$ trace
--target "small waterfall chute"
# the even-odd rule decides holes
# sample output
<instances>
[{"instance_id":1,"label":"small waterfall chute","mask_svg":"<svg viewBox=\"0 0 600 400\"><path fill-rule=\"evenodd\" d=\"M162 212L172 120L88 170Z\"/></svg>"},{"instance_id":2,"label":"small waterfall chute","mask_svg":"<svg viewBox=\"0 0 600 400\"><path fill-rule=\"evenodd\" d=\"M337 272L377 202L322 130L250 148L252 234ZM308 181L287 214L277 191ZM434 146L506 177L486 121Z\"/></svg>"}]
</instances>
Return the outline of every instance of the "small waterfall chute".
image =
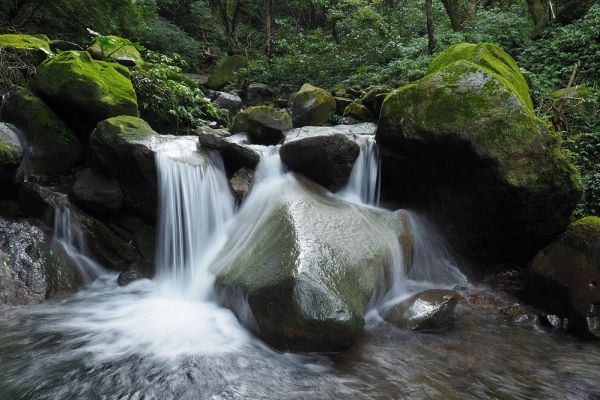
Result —
<instances>
[{"instance_id":1,"label":"small waterfall chute","mask_svg":"<svg viewBox=\"0 0 600 400\"><path fill-rule=\"evenodd\" d=\"M361 135L356 137L356 141L360 148L360 153L354 165L347 185L339 194L348 201L366 205L378 206L380 199L380 163L378 146L373 135Z\"/></svg>"},{"instance_id":2,"label":"small waterfall chute","mask_svg":"<svg viewBox=\"0 0 600 400\"><path fill-rule=\"evenodd\" d=\"M92 259L89 253L83 230L74 210L67 205L57 205L54 210L54 238L55 242L62 247L68 257L73 260L80 274L86 283L89 283L102 274L104 270L101 265Z\"/></svg>"}]
</instances>

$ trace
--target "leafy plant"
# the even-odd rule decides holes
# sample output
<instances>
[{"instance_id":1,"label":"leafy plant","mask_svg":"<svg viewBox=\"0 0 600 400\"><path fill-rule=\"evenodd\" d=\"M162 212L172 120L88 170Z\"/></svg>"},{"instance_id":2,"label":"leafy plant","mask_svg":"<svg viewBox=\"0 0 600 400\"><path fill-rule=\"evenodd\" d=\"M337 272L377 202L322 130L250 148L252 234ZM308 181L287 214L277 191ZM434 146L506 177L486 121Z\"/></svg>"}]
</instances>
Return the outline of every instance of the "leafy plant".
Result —
<instances>
[{"instance_id":1,"label":"leafy plant","mask_svg":"<svg viewBox=\"0 0 600 400\"><path fill-rule=\"evenodd\" d=\"M187 62L179 55L168 56L157 52L147 51L145 55L146 62L132 72L132 81L137 93L142 115L154 128L160 131L173 134L188 133L200 126L207 125L209 121L216 121L222 124L227 124L227 113L217 107L207 99L195 83L182 74L182 68L187 67Z\"/></svg>"},{"instance_id":2,"label":"leafy plant","mask_svg":"<svg viewBox=\"0 0 600 400\"><path fill-rule=\"evenodd\" d=\"M115 36L108 36L100 34L88 28L88 31L92 36L94 43L100 47L101 53L104 59L108 59L122 49L128 47L132 47L141 52L146 50L146 48L140 44L132 42L128 39Z\"/></svg>"}]
</instances>

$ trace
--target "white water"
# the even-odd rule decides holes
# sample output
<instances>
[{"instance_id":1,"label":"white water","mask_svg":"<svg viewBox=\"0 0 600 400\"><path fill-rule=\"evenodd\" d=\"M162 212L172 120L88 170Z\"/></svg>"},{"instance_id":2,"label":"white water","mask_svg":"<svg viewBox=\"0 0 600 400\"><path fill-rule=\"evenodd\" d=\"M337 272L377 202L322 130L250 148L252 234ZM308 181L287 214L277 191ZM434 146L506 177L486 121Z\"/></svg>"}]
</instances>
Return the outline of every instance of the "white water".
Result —
<instances>
[{"instance_id":1,"label":"white water","mask_svg":"<svg viewBox=\"0 0 600 400\"><path fill-rule=\"evenodd\" d=\"M86 283L89 283L105 272L103 268L95 261L91 257L89 253L81 225L77 217L67 204L62 206L56 206L54 212L54 239L56 243L62 247L69 258L72 259L80 274Z\"/></svg>"},{"instance_id":2,"label":"white water","mask_svg":"<svg viewBox=\"0 0 600 400\"><path fill-rule=\"evenodd\" d=\"M175 284L181 288L193 284L197 295L206 298L210 296L213 281L204 258L217 237L234 214L235 202L231 193L220 156L214 153L200 154L196 151L196 139L184 137L164 143L156 154L158 173L160 219L157 252L157 270L158 278Z\"/></svg>"},{"instance_id":3,"label":"white water","mask_svg":"<svg viewBox=\"0 0 600 400\"><path fill-rule=\"evenodd\" d=\"M378 148L374 135L362 135L355 138L360 148L359 156L354 165L347 185L339 194L348 201L367 205L378 206L380 198L380 164Z\"/></svg>"}]
</instances>

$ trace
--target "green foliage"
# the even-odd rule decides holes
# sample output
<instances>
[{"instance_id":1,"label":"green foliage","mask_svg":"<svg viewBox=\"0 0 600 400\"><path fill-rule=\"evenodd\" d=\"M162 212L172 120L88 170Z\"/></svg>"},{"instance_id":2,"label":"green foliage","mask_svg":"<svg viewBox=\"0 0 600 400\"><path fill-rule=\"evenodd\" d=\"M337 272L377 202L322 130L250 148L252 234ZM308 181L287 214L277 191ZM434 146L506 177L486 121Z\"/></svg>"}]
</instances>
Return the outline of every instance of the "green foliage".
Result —
<instances>
[{"instance_id":1,"label":"green foliage","mask_svg":"<svg viewBox=\"0 0 600 400\"><path fill-rule=\"evenodd\" d=\"M520 66L527 70L532 89L532 96L537 104L543 104L545 99L549 98L554 90L567 86L574 65L577 61L581 62L578 72L578 83L594 89L600 89L600 81L598 73L600 69L600 30L600 3L592 7L583 19L563 27L555 26L548 27L544 37L525 46L518 59Z\"/></svg>"},{"instance_id":2,"label":"green foliage","mask_svg":"<svg viewBox=\"0 0 600 400\"><path fill-rule=\"evenodd\" d=\"M179 54L189 60L193 60L199 58L202 50L202 44L179 27L171 22L163 18L156 18L148 23L147 29L141 34L139 39L145 46L158 52L167 53L174 53Z\"/></svg>"},{"instance_id":3,"label":"green foliage","mask_svg":"<svg viewBox=\"0 0 600 400\"><path fill-rule=\"evenodd\" d=\"M182 74L182 69L187 67L186 61L178 55L169 56L149 51L145 54L146 63L132 72L132 81L136 90L142 116L151 123L154 129L171 134L186 133L200 126L206 125L208 121L218 121L226 124L226 112L219 109L207 99L197 85Z\"/></svg>"},{"instance_id":4,"label":"green foliage","mask_svg":"<svg viewBox=\"0 0 600 400\"><path fill-rule=\"evenodd\" d=\"M147 49L139 43L135 43L127 39L111 35L102 35L92 30L88 29L88 31L92 36L94 45L99 47L100 53L104 59L108 59L122 50L130 47L138 51L143 51Z\"/></svg>"}]
</instances>

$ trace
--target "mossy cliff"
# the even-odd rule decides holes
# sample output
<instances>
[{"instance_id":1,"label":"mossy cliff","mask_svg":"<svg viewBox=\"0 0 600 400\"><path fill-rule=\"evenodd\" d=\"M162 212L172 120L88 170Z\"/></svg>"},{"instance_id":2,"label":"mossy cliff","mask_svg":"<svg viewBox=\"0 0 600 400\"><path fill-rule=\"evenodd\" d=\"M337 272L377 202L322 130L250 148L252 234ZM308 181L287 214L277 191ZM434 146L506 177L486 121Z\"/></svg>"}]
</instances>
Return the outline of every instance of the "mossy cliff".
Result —
<instances>
[{"instance_id":1,"label":"mossy cliff","mask_svg":"<svg viewBox=\"0 0 600 400\"><path fill-rule=\"evenodd\" d=\"M467 240L495 258L508 259L528 256L566 228L571 213L581 194L581 184L578 172L561 151L559 138L534 113L526 82L517 65L506 53L493 44L464 44L456 45L441 53L432 63L423 79L392 92L383 102L377 139L384 150L384 172L389 185L411 192L415 201L427 201L440 218L449 219Z\"/></svg>"}]
</instances>

